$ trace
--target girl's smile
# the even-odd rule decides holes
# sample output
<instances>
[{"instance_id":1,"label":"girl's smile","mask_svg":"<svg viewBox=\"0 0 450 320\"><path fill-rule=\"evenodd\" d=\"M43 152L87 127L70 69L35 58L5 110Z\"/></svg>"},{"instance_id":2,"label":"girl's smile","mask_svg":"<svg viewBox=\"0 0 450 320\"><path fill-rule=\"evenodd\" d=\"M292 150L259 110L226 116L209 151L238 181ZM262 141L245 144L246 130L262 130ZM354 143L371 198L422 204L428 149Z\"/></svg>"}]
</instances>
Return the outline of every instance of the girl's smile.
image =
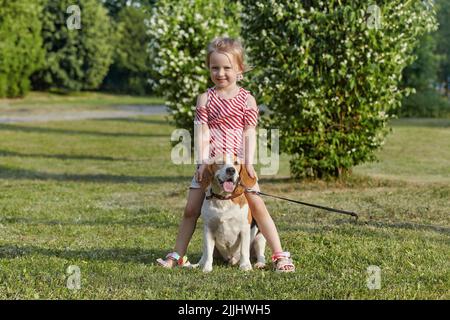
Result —
<instances>
[{"instance_id":1,"label":"girl's smile","mask_svg":"<svg viewBox=\"0 0 450 320\"><path fill-rule=\"evenodd\" d=\"M227 92L231 90L235 89L237 79L237 75L242 72L242 71L237 68L237 64L233 56L226 53L213 52L210 57L210 71L211 79L216 86L218 90L222 90Z\"/></svg>"}]
</instances>

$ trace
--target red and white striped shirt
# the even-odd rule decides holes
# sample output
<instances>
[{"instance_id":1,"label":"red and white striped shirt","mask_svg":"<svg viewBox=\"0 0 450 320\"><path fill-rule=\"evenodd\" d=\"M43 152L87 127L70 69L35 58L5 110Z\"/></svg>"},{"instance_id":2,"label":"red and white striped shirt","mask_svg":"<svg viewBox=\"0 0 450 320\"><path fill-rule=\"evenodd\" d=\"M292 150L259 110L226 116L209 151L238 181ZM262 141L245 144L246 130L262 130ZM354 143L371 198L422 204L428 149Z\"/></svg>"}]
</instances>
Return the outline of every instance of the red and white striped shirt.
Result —
<instances>
[{"instance_id":1,"label":"red and white striped shirt","mask_svg":"<svg viewBox=\"0 0 450 320\"><path fill-rule=\"evenodd\" d=\"M207 92L207 105L197 107L194 121L194 125L207 124L210 131L209 155L212 159L215 155L222 154L229 154L234 155L241 159L244 159L243 150L243 133L245 126L256 126L258 122L258 117L259 113L258 109L249 108L247 105L247 99L251 92L239 87L239 93L234 97L230 99L221 98L217 93L215 88L209 88Z\"/></svg>"}]
</instances>

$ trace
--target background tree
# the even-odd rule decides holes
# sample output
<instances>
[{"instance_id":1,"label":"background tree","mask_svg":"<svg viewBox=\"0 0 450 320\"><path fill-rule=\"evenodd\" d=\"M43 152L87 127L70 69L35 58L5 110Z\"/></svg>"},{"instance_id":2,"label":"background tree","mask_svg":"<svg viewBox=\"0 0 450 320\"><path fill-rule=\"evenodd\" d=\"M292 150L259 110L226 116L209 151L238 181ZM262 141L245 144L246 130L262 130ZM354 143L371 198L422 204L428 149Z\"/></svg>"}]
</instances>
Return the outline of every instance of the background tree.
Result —
<instances>
[{"instance_id":1,"label":"background tree","mask_svg":"<svg viewBox=\"0 0 450 320\"><path fill-rule=\"evenodd\" d=\"M404 69L403 74L402 87L409 87L414 89L414 93L403 99L402 106L397 112L399 116L428 117L441 117L450 114L450 103L442 94L438 89L446 84L445 70L448 57L448 47L450 43L449 39L450 35L448 28L450 28L447 21L450 16L449 5L449 1L438 1L435 6L436 7L439 26L437 31L423 36L418 43L414 50L413 55L418 58L409 66ZM446 8L447 5L447 14L445 19L442 13ZM426 3L431 9L432 2Z\"/></svg>"},{"instance_id":2,"label":"background tree","mask_svg":"<svg viewBox=\"0 0 450 320\"><path fill-rule=\"evenodd\" d=\"M438 78L439 82L445 84L445 93L448 98L450 98L450 1L446 0L437 0L435 5L437 12L437 16L439 24L439 28L436 34L436 39L437 45L436 50L438 55L441 57L438 69Z\"/></svg>"},{"instance_id":3,"label":"background tree","mask_svg":"<svg viewBox=\"0 0 450 320\"><path fill-rule=\"evenodd\" d=\"M438 81L438 69L441 57L436 53L437 44L436 33L423 36L414 51L414 55L418 58L412 65L408 66L403 72L402 86L415 89L413 93L403 99L401 108L396 112L399 116L406 117L438 117L443 116L450 112L450 105L436 88Z\"/></svg>"},{"instance_id":4,"label":"background tree","mask_svg":"<svg viewBox=\"0 0 450 320\"><path fill-rule=\"evenodd\" d=\"M145 24L145 20L148 16L150 8L145 6L124 6L119 12L116 17L115 31L117 40L114 52L113 62L101 88L110 91L135 94L143 95L151 92L151 86L149 83L151 62L150 57L147 52L147 47L151 38L147 33L147 28Z\"/></svg>"},{"instance_id":5,"label":"background tree","mask_svg":"<svg viewBox=\"0 0 450 320\"><path fill-rule=\"evenodd\" d=\"M424 91L430 89L435 83L437 79L437 74L439 58L436 54L436 41L432 34L427 34L421 38L413 53L417 56L417 60L403 71L403 81L406 86L415 88L418 91Z\"/></svg>"},{"instance_id":6,"label":"background tree","mask_svg":"<svg viewBox=\"0 0 450 320\"><path fill-rule=\"evenodd\" d=\"M157 0L101 0L101 1L108 11L110 16L115 19L117 18L121 10L126 8L129 7L139 8L144 7L150 7L154 5Z\"/></svg>"},{"instance_id":7,"label":"background tree","mask_svg":"<svg viewBox=\"0 0 450 320\"><path fill-rule=\"evenodd\" d=\"M25 95L28 91L30 86L29 76L43 64L44 52L42 48L41 27L40 13L43 7L39 1L32 0L14 1L0 0L0 97L16 97Z\"/></svg>"},{"instance_id":8,"label":"background tree","mask_svg":"<svg viewBox=\"0 0 450 320\"><path fill-rule=\"evenodd\" d=\"M406 2L399 0L377 1L378 7L369 6L367 0L332 0L328 1L312 0L304 1L284 0L280 1L264 0L255 1L243 0L243 32L255 69L255 86L253 90L272 112L266 125L280 129L280 150L291 155L290 168L293 177L306 177L339 176L355 165L375 159L374 152L381 146L388 131L386 127L390 112L398 107L406 91L399 88L402 70L413 61L412 51L421 35L436 29L435 18L432 10L426 10L422 1L414 0Z\"/></svg>"},{"instance_id":9,"label":"background tree","mask_svg":"<svg viewBox=\"0 0 450 320\"><path fill-rule=\"evenodd\" d=\"M70 0L64 0L56 1L48 0L45 4L42 19L43 23L42 34L45 52L45 63L43 68L33 76L33 87L40 89L57 88L63 90L74 90L72 91L95 89L100 85L107 72L112 60L114 41L110 20L104 7L96 0L82 0L76 1L81 10L81 29L68 30L67 21L71 14L67 13L67 8L74 3Z\"/></svg>"}]
</instances>

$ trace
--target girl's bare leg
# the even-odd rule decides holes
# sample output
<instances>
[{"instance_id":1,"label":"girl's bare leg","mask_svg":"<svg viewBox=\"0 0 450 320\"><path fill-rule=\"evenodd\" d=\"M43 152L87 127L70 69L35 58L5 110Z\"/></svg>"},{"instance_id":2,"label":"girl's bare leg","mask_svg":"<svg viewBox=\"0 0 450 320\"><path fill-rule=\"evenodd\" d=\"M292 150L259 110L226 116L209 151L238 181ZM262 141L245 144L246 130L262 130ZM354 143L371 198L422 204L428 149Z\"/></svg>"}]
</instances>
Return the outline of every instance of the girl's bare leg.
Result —
<instances>
[{"instance_id":1,"label":"girl's bare leg","mask_svg":"<svg viewBox=\"0 0 450 320\"><path fill-rule=\"evenodd\" d=\"M256 194L246 193L246 197L252 214L256 221L259 229L267 241L272 250L272 254L277 254L275 257L275 261L276 270L280 272L291 272L296 270L291 259L283 252L278 232L274 222L269 213L262 198ZM252 188L255 190L259 190L258 183Z\"/></svg>"},{"instance_id":2,"label":"girl's bare leg","mask_svg":"<svg viewBox=\"0 0 450 320\"><path fill-rule=\"evenodd\" d=\"M266 207L264 202L261 197L255 194L250 193L246 193L246 196L252 216L256 221L259 229L266 239L273 253L282 252L282 248L278 232L274 222L269 213ZM259 190L258 183L252 189Z\"/></svg>"},{"instance_id":3,"label":"girl's bare leg","mask_svg":"<svg viewBox=\"0 0 450 320\"><path fill-rule=\"evenodd\" d=\"M202 189L197 189L191 188L189 190L186 207L185 208L183 217L179 227L178 233L174 250L176 252L182 257L186 254L187 248L192 236L196 226L196 223L200 215L201 208L205 194ZM171 259L167 259L165 260L169 267L174 265L175 261Z\"/></svg>"},{"instance_id":4,"label":"girl's bare leg","mask_svg":"<svg viewBox=\"0 0 450 320\"><path fill-rule=\"evenodd\" d=\"M200 215L202 205L205 194L202 189L189 189L188 198L184 213L179 229L174 250L176 252L182 256L186 255L187 248L192 236L196 226L196 223Z\"/></svg>"}]
</instances>

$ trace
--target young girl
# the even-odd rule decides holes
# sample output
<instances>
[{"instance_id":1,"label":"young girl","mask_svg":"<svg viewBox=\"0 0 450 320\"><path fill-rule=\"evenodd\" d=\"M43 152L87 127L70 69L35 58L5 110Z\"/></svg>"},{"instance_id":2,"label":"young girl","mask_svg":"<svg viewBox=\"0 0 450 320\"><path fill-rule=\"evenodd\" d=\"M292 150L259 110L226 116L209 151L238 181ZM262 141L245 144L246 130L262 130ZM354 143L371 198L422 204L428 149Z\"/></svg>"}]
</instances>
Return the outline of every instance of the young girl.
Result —
<instances>
[{"instance_id":1,"label":"young girl","mask_svg":"<svg viewBox=\"0 0 450 320\"><path fill-rule=\"evenodd\" d=\"M256 129L258 114L258 108L254 97L246 90L237 85L237 81L242 79L242 75L246 68L244 61L244 49L238 40L223 37L214 39L208 46L206 63L215 87L209 89L198 97L194 124L196 125L196 143L200 146L202 163L198 166L190 187L187 202L176 240L174 252L168 254L165 260L161 259L156 260L161 266L170 268L176 265L185 266L189 264L185 254L200 214L205 193L200 184L204 171L207 166L207 159L221 153L228 154L233 154L243 160L248 173L251 178L255 178L256 174L252 164L256 143ZM277 272L291 272L295 270L289 252L283 252L275 224L270 216L262 199L257 194L245 193L253 217L256 221L259 229L266 239L273 252L272 261ZM227 142L223 144L222 136L227 136ZM252 189L259 191L258 182Z\"/></svg>"}]
</instances>

